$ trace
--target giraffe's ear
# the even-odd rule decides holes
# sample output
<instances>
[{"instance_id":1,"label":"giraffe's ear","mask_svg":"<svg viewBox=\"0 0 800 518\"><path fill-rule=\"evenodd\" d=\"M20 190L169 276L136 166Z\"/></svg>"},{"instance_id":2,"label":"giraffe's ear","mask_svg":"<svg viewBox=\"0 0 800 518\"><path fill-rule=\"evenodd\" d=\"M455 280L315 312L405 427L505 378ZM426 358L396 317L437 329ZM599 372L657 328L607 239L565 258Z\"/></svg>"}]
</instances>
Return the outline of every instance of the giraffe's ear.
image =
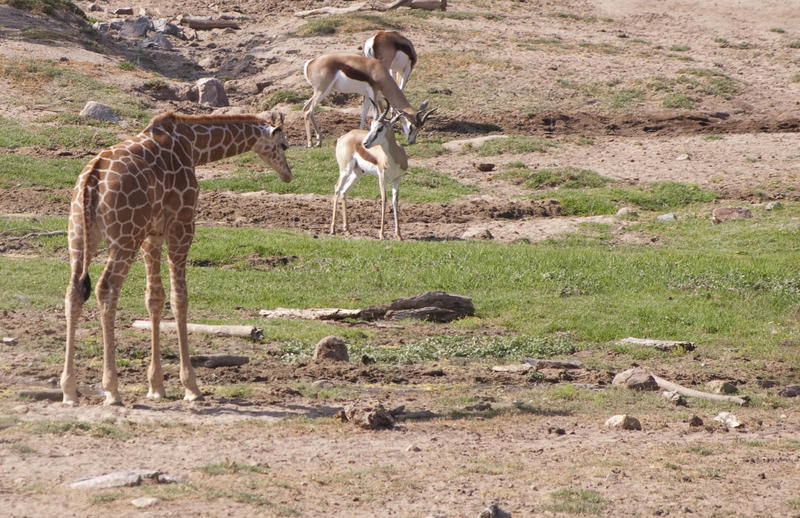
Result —
<instances>
[{"instance_id":1,"label":"giraffe's ear","mask_svg":"<svg viewBox=\"0 0 800 518\"><path fill-rule=\"evenodd\" d=\"M272 112L271 117L272 125L275 127L280 128L283 126L285 115L281 112L277 112L279 113Z\"/></svg>"}]
</instances>

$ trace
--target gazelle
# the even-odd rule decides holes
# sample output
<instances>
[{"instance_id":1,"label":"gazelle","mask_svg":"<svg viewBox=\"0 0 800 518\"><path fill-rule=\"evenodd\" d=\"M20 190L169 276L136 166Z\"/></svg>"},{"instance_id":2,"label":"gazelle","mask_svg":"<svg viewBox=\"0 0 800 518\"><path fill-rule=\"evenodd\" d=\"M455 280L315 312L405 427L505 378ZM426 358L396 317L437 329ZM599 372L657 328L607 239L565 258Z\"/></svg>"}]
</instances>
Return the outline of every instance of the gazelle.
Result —
<instances>
[{"instance_id":1,"label":"gazelle","mask_svg":"<svg viewBox=\"0 0 800 518\"><path fill-rule=\"evenodd\" d=\"M381 199L381 211L379 239L384 240L386 197L386 185L389 181L393 187L391 200L394 218L394 229L396 238L402 241L398 218L398 190L400 181L409 166L405 150L396 142L392 126L402 115L398 114L390 120L386 118L390 108L388 107L382 116L372 121L369 130L359 129L352 130L338 139L336 145L336 157L339 167L339 177L335 187L330 234L335 234L336 215L338 202L341 198L343 225L343 231L349 234L346 203L348 190L366 173L377 175Z\"/></svg>"},{"instance_id":2,"label":"gazelle","mask_svg":"<svg viewBox=\"0 0 800 518\"><path fill-rule=\"evenodd\" d=\"M307 61L304 66L304 76L315 92L304 105L303 112L307 137L307 148L312 146L311 127L313 125L316 144L320 145L320 134L313 112L318 103L333 91L358 94L368 97L376 106L381 97L385 98L391 107L398 111L403 119L403 131L409 144L414 144L418 130L424 123L427 118L435 109L424 112L428 104L427 100L422 103L419 110L414 109L397 85L387 69L377 59L345 53L335 53L320 56Z\"/></svg>"},{"instance_id":3,"label":"gazelle","mask_svg":"<svg viewBox=\"0 0 800 518\"><path fill-rule=\"evenodd\" d=\"M403 89L417 61L417 54L411 41L396 31L381 31L366 40L363 48L365 56L378 59L390 73L401 91ZM370 102L365 97L361 121L359 127L363 129Z\"/></svg>"}]
</instances>

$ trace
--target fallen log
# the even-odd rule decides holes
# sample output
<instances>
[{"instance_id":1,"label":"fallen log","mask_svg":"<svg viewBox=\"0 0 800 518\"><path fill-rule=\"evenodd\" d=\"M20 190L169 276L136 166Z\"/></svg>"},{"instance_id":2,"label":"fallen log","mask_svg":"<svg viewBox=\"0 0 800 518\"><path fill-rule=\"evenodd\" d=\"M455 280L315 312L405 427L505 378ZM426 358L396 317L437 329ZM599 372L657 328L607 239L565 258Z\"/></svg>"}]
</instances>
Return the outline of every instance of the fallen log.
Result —
<instances>
[{"instance_id":1,"label":"fallen log","mask_svg":"<svg viewBox=\"0 0 800 518\"><path fill-rule=\"evenodd\" d=\"M255 340L259 340L263 338L263 330L254 326L238 325L208 325L187 323L187 332L200 332L218 335L246 337ZM177 323L173 321L162 321L159 326L160 332L173 331L177 331ZM148 320L135 320L131 326L137 329L152 330L152 323Z\"/></svg>"},{"instance_id":2,"label":"fallen log","mask_svg":"<svg viewBox=\"0 0 800 518\"><path fill-rule=\"evenodd\" d=\"M322 15L334 15L350 13L360 11L384 11L396 9L400 7L408 7L412 9L433 10L446 10L447 4L447 0L397 0L389 5L375 5L368 2L363 2L346 7L324 7L308 10L295 12L294 16L303 18L311 16Z\"/></svg>"},{"instance_id":3,"label":"fallen log","mask_svg":"<svg viewBox=\"0 0 800 518\"><path fill-rule=\"evenodd\" d=\"M290 318L320 320L343 320L349 318L359 318L361 311L360 309L326 308L310 308L306 309L284 308L277 308L273 310L260 310L259 315L266 318Z\"/></svg>"},{"instance_id":4,"label":"fallen log","mask_svg":"<svg viewBox=\"0 0 800 518\"><path fill-rule=\"evenodd\" d=\"M447 4L447 0L397 0L391 4L387 5L384 9L388 10L400 7L409 7L412 9L435 10L439 9L446 10Z\"/></svg>"},{"instance_id":5,"label":"fallen log","mask_svg":"<svg viewBox=\"0 0 800 518\"><path fill-rule=\"evenodd\" d=\"M717 402L728 403L733 403L739 405L746 405L750 398L744 397L709 393L685 387L651 374L660 389L667 391L674 392L687 397L691 397L709 400Z\"/></svg>"},{"instance_id":6,"label":"fallen log","mask_svg":"<svg viewBox=\"0 0 800 518\"><path fill-rule=\"evenodd\" d=\"M351 6L339 8L335 7L326 7L311 9L311 10L295 12L293 16L300 17L305 17L317 15L327 15L342 14L365 10L381 10L368 5L367 2L362 2Z\"/></svg>"},{"instance_id":7,"label":"fallen log","mask_svg":"<svg viewBox=\"0 0 800 518\"><path fill-rule=\"evenodd\" d=\"M182 16L179 21L180 25L186 26L195 30L208 30L224 28L240 29L239 23L233 20L213 20L206 17L202 17Z\"/></svg>"},{"instance_id":8,"label":"fallen log","mask_svg":"<svg viewBox=\"0 0 800 518\"><path fill-rule=\"evenodd\" d=\"M431 291L412 297L393 300L391 304L383 305L370 306L366 308L362 308L360 317L366 320L374 320L386 318L387 313L391 311L395 312L405 310L411 310L425 308L441 308L455 312L455 318L474 315L474 306L471 299L464 296L451 294L441 291Z\"/></svg>"},{"instance_id":9,"label":"fallen log","mask_svg":"<svg viewBox=\"0 0 800 518\"><path fill-rule=\"evenodd\" d=\"M695 350L695 344L690 341L683 341L661 340L629 337L618 341L620 343L624 343L649 347L653 347L662 350L670 350L680 348L687 350Z\"/></svg>"}]
</instances>

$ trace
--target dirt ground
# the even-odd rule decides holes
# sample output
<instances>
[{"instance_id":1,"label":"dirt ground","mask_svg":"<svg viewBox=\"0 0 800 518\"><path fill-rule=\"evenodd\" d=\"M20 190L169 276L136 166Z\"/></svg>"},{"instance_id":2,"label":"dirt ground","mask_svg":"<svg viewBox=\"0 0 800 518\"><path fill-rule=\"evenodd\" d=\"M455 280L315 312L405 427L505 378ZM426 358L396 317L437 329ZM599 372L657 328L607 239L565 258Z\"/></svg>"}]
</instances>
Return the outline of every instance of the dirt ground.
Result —
<instances>
[{"instance_id":1,"label":"dirt ground","mask_svg":"<svg viewBox=\"0 0 800 518\"><path fill-rule=\"evenodd\" d=\"M38 338L18 346L0 345L0 507L4 516L476 516L493 501L516 517L591 514L610 516L800 516L800 414L794 402L732 409L744 426L730 431L712 420L720 409L699 403L677 408L655 396L616 396L597 404L620 365L612 353L591 363L614 367L542 371L541 376L495 373L483 362L450 362L410 366L283 364L275 359L275 345L230 338L191 338L217 350L251 356L250 364L232 368L197 370L205 401L183 403L174 358L166 358L168 401L154 403L146 399L146 366L134 353L148 348L146 334L120 333L119 356L133 361L119 372L125 407L101 407L99 362L79 366L83 406L68 409L53 401L18 399L19 390L56 389L61 367L44 359L63 347L63 310L6 310L0 318L0 335ZM634 185L665 180L692 183L719 193L722 203L756 203L800 197L800 51L788 45L799 40L797 3L774 0L662 0L518 0L494 2L449 2L449 13L478 13L475 17L437 18L430 28L423 17L401 28L423 56L445 50L479 55L483 60L511 60L514 74L497 74L490 85L471 85L486 103L463 98L428 121L419 138L468 139L488 133L535 135L559 143L545 152L492 156L495 172L478 172L474 153L451 153L415 161L480 188L481 194L447 204L401 203L403 230L408 239L442 240L489 233L498 242L536 241L576 229L584 221L627 224L614 217L577 218L560 216L553 202L524 199L495 173L511 162L524 162L530 169L571 165ZM100 48L82 44L75 26L0 6L0 56L63 59L127 91L146 96L144 75L119 71L115 64L126 58L178 85L212 74L227 78L231 105L252 112L270 91L303 88L302 62L325 51L356 51L370 33L297 37L293 33L306 22L292 13L325 5L348 6L348 1L243 0L230 7L188 0L168 4L142 0L132 7L163 17L230 14L240 18L240 30L217 30L186 41L173 38L174 52L144 52L109 36ZM329 196L204 191L198 216L199 224L282 228L318 234L328 230ZM585 100L579 89L565 91L559 84L667 76L687 67L724 72L737 82L736 96L701 96L693 109L668 109L651 98L623 111ZM691 387L724 378L765 399L778 397L766 378L797 384L798 372L778 362L755 367L689 355L660 375ZM18 187L2 191L0 214L66 215L69 191ZM353 401L382 403L386 408L433 414L401 421L393 430L366 431L332 417ZM108 490L74 490L65 485L79 478L135 469L159 470L187 481ZM36 120L54 110L28 103L0 77L0 116L21 121ZM354 238L375 238L376 201L351 200ZM352 106L328 108L317 117L327 138L357 125ZM418 336L467 331L433 323L381 329L374 340L392 344L398 334ZM15 151L41 157L91 158L96 151L40 146ZM69 34L72 38L46 44L22 38L20 31L34 24ZM609 415L636 412L643 431L610 431L602 426ZM299 114L285 107L289 142L301 146L305 136ZM148 99L161 109L208 113L189 101ZM535 98L537 108L528 113L504 107L503 99ZM568 382L590 394L578 399L553 396ZM225 176L227 167L213 164L197 171L201 177ZM2 254L31 254L36 250L1 242ZM137 508L130 501L145 495L161 499L151 507ZM92 17L104 21L114 17L77 2ZM228 58L253 55L253 67ZM702 417L704 426L689 427L692 414ZM83 326L79 340L98 332ZM120 321L142 318L122 311ZM100 1L106 10L126 6ZM577 506L560 506L572 494ZM120 128L120 139L137 129ZM519 52L528 43L539 51ZM98 321L89 309L86 321Z\"/></svg>"}]
</instances>

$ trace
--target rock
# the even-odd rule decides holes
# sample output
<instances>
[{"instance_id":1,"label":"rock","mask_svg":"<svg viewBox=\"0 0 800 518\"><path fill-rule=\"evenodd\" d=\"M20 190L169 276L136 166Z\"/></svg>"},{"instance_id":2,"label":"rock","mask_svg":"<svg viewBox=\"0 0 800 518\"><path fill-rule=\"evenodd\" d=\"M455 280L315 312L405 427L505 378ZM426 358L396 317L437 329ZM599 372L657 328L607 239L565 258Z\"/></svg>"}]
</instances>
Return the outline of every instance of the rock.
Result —
<instances>
[{"instance_id":1,"label":"rock","mask_svg":"<svg viewBox=\"0 0 800 518\"><path fill-rule=\"evenodd\" d=\"M478 171L485 172L493 171L495 168L495 164L491 163L478 163L474 165Z\"/></svg>"},{"instance_id":2,"label":"rock","mask_svg":"<svg viewBox=\"0 0 800 518\"><path fill-rule=\"evenodd\" d=\"M622 207L615 214L617 218L626 219L637 219L639 215L635 209L628 207Z\"/></svg>"},{"instance_id":3,"label":"rock","mask_svg":"<svg viewBox=\"0 0 800 518\"><path fill-rule=\"evenodd\" d=\"M489 229L485 229L473 227L465 231L460 237L464 240L493 240L494 236Z\"/></svg>"},{"instance_id":4,"label":"rock","mask_svg":"<svg viewBox=\"0 0 800 518\"><path fill-rule=\"evenodd\" d=\"M682 155L678 155L676 158L677 161L685 161L690 159L690 156L687 154L680 154Z\"/></svg>"},{"instance_id":5,"label":"rock","mask_svg":"<svg viewBox=\"0 0 800 518\"><path fill-rule=\"evenodd\" d=\"M136 18L127 19L123 21L122 26L119 32L119 37L130 39L136 39L143 38L151 28L152 24L149 18L140 16ZM133 14L132 12L128 14Z\"/></svg>"},{"instance_id":6,"label":"rock","mask_svg":"<svg viewBox=\"0 0 800 518\"><path fill-rule=\"evenodd\" d=\"M734 394L738 393L738 388L732 383L722 380L713 380L707 383L707 387L712 393L721 394Z\"/></svg>"},{"instance_id":7,"label":"rock","mask_svg":"<svg viewBox=\"0 0 800 518\"><path fill-rule=\"evenodd\" d=\"M346 344L343 340L335 336L327 336L321 340L316 344L313 357L314 361L322 361L327 360L349 362L349 356Z\"/></svg>"},{"instance_id":8,"label":"rock","mask_svg":"<svg viewBox=\"0 0 800 518\"><path fill-rule=\"evenodd\" d=\"M691 428L696 428L703 427L704 423L702 419L698 416L694 415L689 419L688 423Z\"/></svg>"},{"instance_id":9,"label":"rock","mask_svg":"<svg viewBox=\"0 0 800 518\"><path fill-rule=\"evenodd\" d=\"M88 10L91 12L96 12L105 11L105 9L101 6L95 3L93 3L88 6Z\"/></svg>"},{"instance_id":10,"label":"rock","mask_svg":"<svg viewBox=\"0 0 800 518\"><path fill-rule=\"evenodd\" d=\"M144 508L153 506L160 502L160 499L155 497L142 497L134 499L130 502L135 507L140 508Z\"/></svg>"},{"instance_id":11,"label":"rock","mask_svg":"<svg viewBox=\"0 0 800 518\"><path fill-rule=\"evenodd\" d=\"M712 211L712 221L716 224L727 221L738 219L748 219L752 218L752 214L749 208L743 207L718 207Z\"/></svg>"},{"instance_id":12,"label":"rock","mask_svg":"<svg viewBox=\"0 0 800 518\"><path fill-rule=\"evenodd\" d=\"M421 450L422 449L413 444L410 444L406 449L407 452L420 452Z\"/></svg>"},{"instance_id":13,"label":"rock","mask_svg":"<svg viewBox=\"0 0 800 518\"><path fill-rule=\"evenodd\" d=\"M379 403L372 403L366 404L354 403L344 408L344 415L348 421L362 428L373 430L394 428L395 424L395 418Z\"/></svg>"},{"instance_id":14,"label":"rock","mask_svg":"<svg viewBox=\"0 0 800 518\"><path fill-rule=\"evenodd\" d=\"M174 24L163 18L152 20L153 30L157 33L162 33L164 34L183 38L183 34L181 28Z\"/></svg>"},{"instance_id":15,"label":"rock","mask_svg":"<svg viewBox=\"0 0 800 518\"><path fill-rule=\"evenodd\" d=\"M687 406L686 399L680 394L676 391L666 391L661 394L666 400L672 403L677 406Z\"/></svg>"},{"instance_id":16,"label":"rock","mask_svg":"<svg viewBox=\"0 0 800 518\"><path fill-rule=\"evenodd\" d=\"M677 217L672 213L667 213L665 214L660 215L655 219L658 221L676 221Z\"/></svg>"},{"instance_id":17,"label":"rock","mask_svg":"<svg viewBox=\"0 0 800 518\"><path fill-rule=\"evenodd\" d=\"M114 9L113 14L120 16L128 15L132 15L135 13L134 12L133 8L119 8L115 10Z\"/></svg>"},{"instance_id":18,"label":"rock","mask_svg":"<svg viewBox=\"0 0 800 518\"><path fill-rule=\"evenodd\" d=\"M796 397L800 395L800 385L790 385L783 388L779 391L779 395L783 397Z\"/></svg>"},{"instance_id":19,"label":"rock","mask_svg":"<svg viewBox=\"0 0 800 518\"><path fill-rule=\"evenodd\" d=\"M778 210L783 209L783 205L782 202L778 201L774 201L767 203L765 206L765 210L768 211Z\"/></svg>"},{"instance_id":20,"label":"rock","mask_svg":"<svg viewBox=\"0 0 800 518\"><path fill-rule=\"evenodd\" d=\"M111 107L104 104L92 101L88 101L84 108L79 114L80 117L115 123L119 123L121 120L120 118Z\"/></svg>"},{"instance_id":21,"label":"rock","mask_svg":"<svg viewBox=\"0 0 800 518\"><path fill-rule=\"evenodd\" d=\"M213 78L204 78L198 80L196 83L198 91L198 103L202 105L214 107L224 106L228 106L229 102L223 84L219 79Z\"/></svg>"},{"instance_id":22,"label":"rock","mask_svg":"<svg viewBox=\"0 0 800 518\"><path fill-rule=\"evenodd\" d=\"M13 337L3 337L2 341L3 345L13 346L18 345L18 339Z\"/></svg>"},{"instance_id":23,"label":"rock","mask_svg":"<svg viewBox=\"0 0 800 518\"><path fill-rule=\"evenodd\" d=\"M656 390L659 388L657 383L649 371L640 367L636 367L617 374L612 381L612 385L619 386L623 386L630 389L641 390Z\"/></svg>"},{"instance_id":24,"label":"rock","mask_svg":"<svg viewBox=\"0 0 800 518\"><path fill-rule=\"evenodd\" d=\"M389 310L384 314L384 319L389 320L402 320L409 319L443 323L450 322L461 316L456 312L450 309L433 306L407 309Z\"/></svg>"},{"instance_id":25,"label":"rock","mask_svg":"<svg viewBox=\"0 0 800 518\"><path fill-rule=\"evenodd\" d=\"M641 430L642 428L640 421L635 417L625 414L613 416L606 420L605 425L606 428L620 429L625 430Z\"/></svg>"},{"instance_id":26,"label":"rock","mask_svg":"<svg viewBox=\"0 0 800 518\"><path fill-rule=\"evenodd\" d=\"M164 34L160 33L156 33L146 38L141 44L141 48L154 48L169 51L173 50L173 46L169 40Z\"/></svg>"},{"instance_id":27,"label":"rock","mask_svg":"<svg viewBox=\"0 0 800 518\"><path fill-rule=\"evenodd\" d=\"M732 429L742 427L742 424L739 422L737 417L733 414L729 412L722 412L713 418L714 421L721 423L728 429Z\"/></svg>"},{"instance_id":28,"label":"rock","mask_svg":"<svg viewBox=\"0 0 800 518\"><path fill-rule=\"evenodd\" d=\"M508 512L500 508L498 504L494 503L479 513L478 518L511 518L511 514Z\"/></svg>"},{"instance_id":29,"label":"rock","mask_svg":"<svg viewBox=\"0 0 800 518\"><path fill-rule=\"evenodd\" d=\"M491 370L494 372L511 373L526 373L534 369L534 366L529 364L509 364L505 365L497 365L492 367Z\"/></svg>"}]
</instances>

